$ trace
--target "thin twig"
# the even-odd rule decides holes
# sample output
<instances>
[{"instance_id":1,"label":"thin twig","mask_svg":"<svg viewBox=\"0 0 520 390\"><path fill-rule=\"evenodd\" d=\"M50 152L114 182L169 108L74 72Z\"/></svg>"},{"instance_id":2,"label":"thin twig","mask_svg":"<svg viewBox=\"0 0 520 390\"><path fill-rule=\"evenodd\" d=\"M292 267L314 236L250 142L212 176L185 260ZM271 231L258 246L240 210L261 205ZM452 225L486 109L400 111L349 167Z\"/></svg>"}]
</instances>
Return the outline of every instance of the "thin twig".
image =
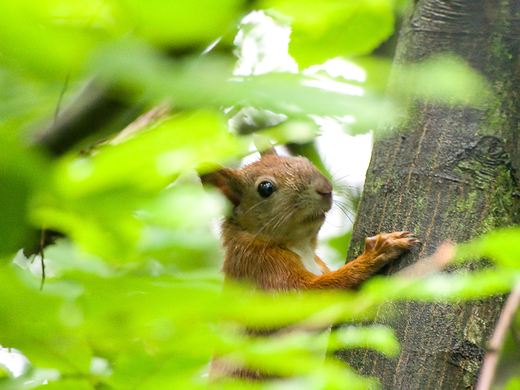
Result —
<instances>
[{"instance_id":1,"label":"thin twig","mask_svg":"<svg viewBox=\"0 0 520 390\"><path fill-rule=\"evenodd\" d=\"M116 136L110 140L109 144L115 145L131 137L135 133L145 127L155 122L158 124L159 123L167 119L167 114L171 113L171 106L166 102L162 102L162 103L154 107L140 116L135 120L127 126Z\"/></svg>"},{"instance_id":2,"label":"thin twig","mask_svg":"<svg viewBox=\"0 0 520 390\"><path fill-rule=\"evenodd\" d=\"M63 99L63 97L68 87L69 77L69 75L67 75L64 82L62 89L59 96L58 101L56 105L54 116L54 122L55 124L57 120L61 110L61 103Z\"/></svg>"},{"instance_id":3,"label":"thin twig","mask_svg":"<svg viewBox=\"0 0 520 390\"><path fill-rule=\"evenodd\" d=\"M61 109L61 102L56 108L54 121L48 128L36 134L35 143L55 156L59 156L67 152L88 137L101 131L107 124L117 120L121 121L121 128L127 124L132 113L142 109L142 105L128 105L124 99L119 99L115 93L95 79L93 77L67 106Z\"/></svg>"},{"instance_id":4,"label":"thin twig","mask_svg":"<svg viewBox=\"0 0 520 390\"><path fill-rule=\"evenodd\" d=\"M45 229L43 228L41 229L40 244L40 249L39 254L41 259L42 275L41 283L40 287L40 291L42 291L46 275L45 274L44 254L45 242Z\"/></svg>"},{"instance_id":5,"label":"thin twig","mask_svg":"<svg viewBox=\"0 0 520 390\"><path fill-rule=\"evenodd\" d=\"M484 360L476 390L490 390L494 378L500 352L503 346L505 336L511 324L515 314L520 304L520 283L517 283L508 298L501 313L494 332L489 342L488 351Z\"/></svg>"},{"instance_id":6,"label":"thin twig","mask_svg":"<svg viewBox=\"0 0 520 390\"><path fill-rule=\"evenodd\" d=\"M415 278L424 277L439 271L448 265L455 255L456 249L455 244L446 241L445 243L441 244L432 255L420 259L415 263L403 269L395 274L396 276L408 278Z\"/></svg>"}]
</instances>

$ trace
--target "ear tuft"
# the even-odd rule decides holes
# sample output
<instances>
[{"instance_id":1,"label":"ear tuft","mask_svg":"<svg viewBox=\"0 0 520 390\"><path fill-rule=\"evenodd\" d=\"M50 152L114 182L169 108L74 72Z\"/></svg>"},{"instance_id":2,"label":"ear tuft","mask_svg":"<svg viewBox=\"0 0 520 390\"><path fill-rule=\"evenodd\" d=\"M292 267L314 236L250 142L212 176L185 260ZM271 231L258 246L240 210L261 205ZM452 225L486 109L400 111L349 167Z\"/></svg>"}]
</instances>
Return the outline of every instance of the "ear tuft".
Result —
<instances>
[{"instance_id":1,"label":"ear tuft","mask_svg":"<svg viewBox=\"0 0 520 390\"><path fill-rule=\"evenodd\" d=\"M277 155L273 145L272 145L267 137L258 134L254 134L253 137L253 141L256 148L261 155L261 157L265 157Z\"/></svg>"},{"instance_id":2,"label":"ear tuft","mask_svg":"<svg viewBox=\"0 0 520 390\"><path fill-rule=\"evenodd\" d=\"M278 155L274 147L271 147L271 148L264 151L259 154L261 154L261 158L271 157L274 156L278 156Z\"/></svg>"}]
</instances>

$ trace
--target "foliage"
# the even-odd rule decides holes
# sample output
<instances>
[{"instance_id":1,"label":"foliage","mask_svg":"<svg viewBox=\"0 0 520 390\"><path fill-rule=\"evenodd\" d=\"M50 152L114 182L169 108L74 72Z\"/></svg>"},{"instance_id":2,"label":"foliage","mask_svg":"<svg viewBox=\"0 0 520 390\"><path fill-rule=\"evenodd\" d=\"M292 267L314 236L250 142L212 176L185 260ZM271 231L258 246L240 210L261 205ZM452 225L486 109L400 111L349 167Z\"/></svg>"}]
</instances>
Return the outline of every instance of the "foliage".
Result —
<instances>
[{"instance_id":1,"label":"foliage","mask_svg":"<svg viewBox=\"0 0 520 390\"><path fill-rule=\"evenodd\" d=\"M195 169L208 162L225 164L245 155L251 139L227 132L225 108L253 107L283 115L288 119L270 136L288 141L301 140L301 130L317 129L310 116L355 117L355 129L365 131L397 111L398 102L386 102L380 94L387 79L381 75L381 60L366 56L392 33L394 2L390 0L355 1L350 3L274 1L208 0L196 2L115 0L81 1L42 0L3 3L3 22L0 26L0 137L0 216L0 345L21 351L31 362L22 375L15 378L7 368L0 371L0 389L25 389L43 386L49 389L186 389L209 386L203 372L213 353L226 354L235 361L265 368L282 375L297 375L282 386L308 389L366 388L375 384L371 379L361 378L329 356L323 364L322 349L369 347L391 356L399 351L394 334L386 328L335 329L328 341L316 333L293 332L271 338L243 338L235 325L282 327L294 323L317 330L342 321L370 320L378 305L390 299L469 299L508 291L519 277L515 250L502 251L502 240L516 239L515 229L472 249L472 256L497 257L499 268L466 275L444 275L424 280L375 279L359 293L322 293L267 295L235 285L222 294L219 244L211 229L211 220L225 213L226 204L217 194L204 192L196 180ZM88 153L78 153L82 144L63 155L51 155L38 135L51 124L61 93L64 106L91 79L130 107L149 108L165 100L176 109L166 118L116 142L103 142ZM304 68L344 54L367 70L366 89L362 97L315 87L316 80L345 84L343 77L284 72L250 76L234 76L233 40L242 17L253 9L268 8L276 23L285 25L291 16L294 35L289 51ZM47 277L41 290L41 258L27 260L18 250L40 240L34 228L61 230L68 238L45 250L45 270ZM214 383L214 387L243 388L242 382ZM198 54L220 37L218 45L206 55ZM277 383L247 385L248 387L273 388ZM460 76L462 88L475 80ZM98 142L99 134L86 139Z\"/></svg>"}]
</instances>

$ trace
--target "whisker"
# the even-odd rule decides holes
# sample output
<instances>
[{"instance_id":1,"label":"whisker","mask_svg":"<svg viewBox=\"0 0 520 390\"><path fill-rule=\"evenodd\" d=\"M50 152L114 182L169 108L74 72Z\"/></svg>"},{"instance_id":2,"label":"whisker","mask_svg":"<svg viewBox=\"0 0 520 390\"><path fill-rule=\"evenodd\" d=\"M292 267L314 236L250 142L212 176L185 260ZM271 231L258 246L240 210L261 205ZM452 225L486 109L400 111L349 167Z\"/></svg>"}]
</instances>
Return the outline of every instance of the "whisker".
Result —
<instances>
[{"instance_id":1,"label":"whisker","mask_svg":"<svg viewBox=\"0 0 520 390\"><path fill-rule=\"evenodd\" d=\"M331 179L334 181L338 181L343 179L349 175L346 175L339 179L336 179L336 176L340 173L343 168L344 167L337 167L337 169L332 173L331 171ZM330 168L328 168L328 169L330 173Z\"/></svg>"},{"instance_id":2,"label":"whisker","mask_svg":"<svg viewBox=\"0 0 520 390\"><path fill-rule=\"evenodd\" d=\"M296 205L295 203L293 206L292 204L292 209L288 210L288 212L281 214L281 218L274 224L273 229L277 229L279 225L288 221L294 214L294 213L298 207L297 203Z\"/></svg>"},{"instance_id":3,"label":"whisker","mask_svg":"<svg viewBox=\"0 0 520 390\"><path fill-rule=\"evenodd\" d=\"M327 219L326 218L325 223L331 226L336 229L340 229L342 228L347 224L337 225L335 224L330 221L330 220Z\"/></svg>"},{"instance_id":4,"label":"whisker","mask_svg":"<svg viewBox=\"0 0 520 390\"><path fill-rule=\"evenodd\" d=\"M360 194L358 193L354 193L350 191L339 191L335 190L334 193L334 201L338 200L338 198L343 199L349 202L349 203L356 204L360 198Z\"/></svg>"},{"instance_id":5,"label":"whisker","mask_svg":"<svg viewBox=\"0 0 520 390\"><path fill-rule=\"evenodd\" d=\"M334 200L334 205L335 205L339 208L346 213L350 213L351 215L355 215L355 214L350 208L350 204L338 200Z\"/></svg>"},{"instance_id":6,"label":"whisker","mask_svg":"<svg viewBox=\"0 0 520 390\"><path fill-rule=\"evenodd\" d=\"M335 200L334 205L337 206L333 208L333 212L335 209L339 209L352 224L353 222L353 218L355 215L355 213L350 210L347 205L341 202L336 202Z\"/></svg>"},{"instance_id":7,"label":"whisker","mask_svg":"<svg viewBox=\"0 0 520 390\"><path fill-rule=\"evenodd\" d=\"M342 168L341 168L336 171L336 172L332 177L334 181L335 182L339 182L345 180L348 176L349 178L350 174L346 174L338 178L334 177L336 175L340 172Z\"/></svg>"},{"instance_id":8,"label":"whisker","mask_svg":"<svg viewBox=\"0 0 520 390\"><path fill-rule=\"evenodd\" d=\"M351 189L357 192L359 189L359 187L354 185L340 184L335 183L334 188L335 190L339 189L343 189L343 190L347 189Z\"/></svg>"},{"instance_id":9,"label":"whisker","mask_svg":"<svg viewBox=\"0 0 520 390\"><path fill-rule=\"evenodd\" d=\"M345 210L339 208L339 209L342 213L349 221L351 223L355 222L354 221L354 219L355 215L353 214L349 215L349 214L345 212Z\"/></svg>"},{"instance_id":10,"label":"whisker","mask_svg":"<svg viewBox=\"0 0 520 390\"><path fill-rule=\"evenodd\" d=\"M293 210L289 210L289 212L287 213L281 213L277 214L270 219L255 235L254 238L258 237L259 234L273 222L276 218L280 218L280 220L275 224L275 228L277 226L281 219L282 219L287 216L292 216L293 211L296 207L297 209L297 205L293 205Z\"/></svg>"},{"instance_id":11,"label":"whisker","mask_svg":"<svg viewBox=\"0 0 520 390\"><path fill-rule=\"evenodd\" d=\"M350 186L344 185L339 186L335 185L334 188L334 193L342 195L346 195L350 196L354 195L358 196L361 192L358 187L354 186Z\"/></svg>"},{"instance_id":12,"label":"whisker","mask_svg":"<svg viewBox=\"0 0 520 390\"><path fill-rule=\"evenodd\" d=\"M267 199L265 199L255 205L251 207L243 214L244 216L250 212L252 210L263 203L267 201Z\"/></svg>"}]
</instances>

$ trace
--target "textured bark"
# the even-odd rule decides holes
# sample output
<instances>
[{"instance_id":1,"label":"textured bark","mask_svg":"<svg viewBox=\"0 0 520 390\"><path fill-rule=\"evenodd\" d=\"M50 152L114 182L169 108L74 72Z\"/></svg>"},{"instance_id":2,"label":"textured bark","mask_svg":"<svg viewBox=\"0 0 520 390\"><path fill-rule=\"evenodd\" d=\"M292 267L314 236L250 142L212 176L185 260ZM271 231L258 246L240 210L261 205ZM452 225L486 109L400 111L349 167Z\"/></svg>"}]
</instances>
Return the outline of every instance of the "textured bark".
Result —
<instances>
[{"instance_id":1,"label":"textured bark","mask_svg":"<svg viewBox=\"0 0 520 390\"><path fill-rule=\"evenodd\" d=\"M519 215L518 186L520 155L518 121L520 112L519 103L520 0L468 0L458 1L422 0L416 2L410 15L403 23L393 66L418 62L440 53L457 53L490 82L494 97L479 105L456 107L437 102L411 100L407 118L399 128L390 129L390 135L375 143L349 251L348 260L353 259L361 252L364 237L381 232L408 230L414 232L423 244L386 271L392 273L431 253L444 241L465 242L496 227L517 223ZM502 296L468 302L430 304L415 302L400 302L391 304L391 319L380 312L376 322L388 324L395 329L403 350L399 357L389 358L372 351L358 350L337 352L340 357L364 374L380 378L383 389L470 389L474 387L484 356L487 342L503 302Z\"/></svg>"}]
</instances>

